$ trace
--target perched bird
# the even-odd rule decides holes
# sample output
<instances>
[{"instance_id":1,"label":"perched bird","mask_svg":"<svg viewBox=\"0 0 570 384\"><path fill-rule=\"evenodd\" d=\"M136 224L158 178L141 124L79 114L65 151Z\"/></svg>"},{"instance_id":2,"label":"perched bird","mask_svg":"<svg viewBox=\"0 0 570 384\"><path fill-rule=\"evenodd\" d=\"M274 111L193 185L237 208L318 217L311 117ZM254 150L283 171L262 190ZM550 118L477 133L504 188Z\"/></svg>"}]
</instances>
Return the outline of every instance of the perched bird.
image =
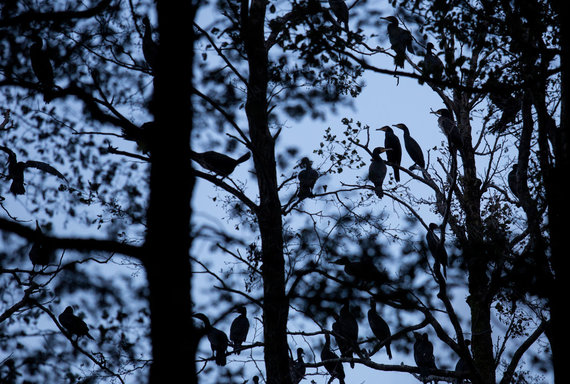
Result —
<instances>
[{"instance_id":1,"label":"perched bird","mask_svg":"<svg viewBox=\"0 0 570 384\"><path fill-rule=\"evenodd\" d=\"M149 146L151 141L150 136L150 130L156 127L156 123L153 121L143 123L140 127L134 125L127 127L122 127L122 136L127 140L135 142L137 145L137 149L143 153L148 154L150 150Z\"/></svg>"},{"instance_id":2,"label":"perched bird","mask_svg":"<svg viewBox=\"0 0 570 384\"><path fill-rule=\"evenodd\" d=\"M423 62L423 70L421 79L420 84L422 84L424 80L431 77L437 81L441 81L443 75L444 67L443 63L436 54L432 52L434 45L430 42L426 45L426 50Z\"/></svg>"},{"instance_id":3,"label":"perched bird","mask_svg":"<svg viewBox=\"0 0 570 384\"><path fill-rule=\"evenodd\" d=\"M341 309L338 318L332 326L332 329L334 333L337 344L341 353L341 357L351 358L354 352L358 350L357 340L358 338L358 322L350 310L349 303L347 299ZM352 360L350 363L351 368L354 368L355 364Z\"/></svg>"},{"instance_id":4,"label":"perched bird","mask_svg":"<svg viewBox=\"0 0 570 384\"><path fill-rule=\"evenodd\" d=\"M387 339L391 337L391 333L388 325L384 319L377 313L376 308L376 303L374 298L370 298L370 308L367 314L369 324L372 331L380 343L382 343ZM390 342L388 341L385 345L387 356L388 354L389 359L392 359L392 355L391 351Z\"/></svg>"},{"instance_id":5,"label":"perched bird","mask_svg":"<svg viewBox=\"0 0 570 384\"><path fill-rule=\"evenodd\" d=\"M153 32L151 24L149 18L145 16L143 19L144 30L143 39L142 49L145 60L151 69L155 71L158 55L158 44L154 41L152 36Z\"/></svg>"},{"instance_id":6,"label":"perched bird","mask_svg":"<svg viewBox=\"0 0 570 384\"><path fill-rule=\"evenodd\" d=\"M259 377L256 375L254 375L252 379L254 384L258 384L259 382Z\"/></svg>"},{"instance_id":7,"label":"perched bird","mask_svg":"<svg viewBox=\"0 0 570 384\"><path fill-rule=\"evenodd\" d=\"M46 92L53 89L55 85L54 74L52 64L48 53L43 46L44 44L43 39L34 33L31 38L32 42L29 51L30 58L33 71L40 84Z\"/></svg>"},{"instance_id":8,"label":"perched bird","mask_svg":"<svg viewBox=\"0 0 570 384\"><path fill-rule=\"evenodd\" d=\"M399 123L392 126L404 130L404 142L406 150L411 158L414 162L414 165L409 169L412 169L416 165L423 169L425 168L425 162L422 150L418 143L410 136L409 130L407 126L403 123Z\"/></svg>"},{"instance_id":9,"label":"perched bird","mask_svg":"<svg viewBox=\"0 0 570 384\"><path fill-rule=\"evenodd\" d=\"M508 177L508 184L511 191L515 197L519 200L520 200L520 195L518 179L517 175L518 169L518 164L515 163L512 167L512 170L509 172Z\"/></svg>"},{"instance_id":10,"label":"perched bird","mask_svg":"<svg viewBox=\"0 0 570 384\"><path fill-rule=\"evenodd\" d=\"M249 327L249 322L247 318L247 310L245 306L239 306L236 310L240 315L234 319L231 325L230 330L230 340L232 341L234 350L241 347L242 343L244 343L246 339L248 333ZM240 352L238 349L237 353L239 356Z\"/></svg>"},{"instance_id":11,"label":"perched bird","mask_svg":"<svg viewBox=\"0 0 570 384\"><path fill-rule=\"evenodd\" d=\"M80 318L73 313L73 309L71 306L67 306L63 312L57 317L62 327L66 329L71 335L77 335L76 341L82 336L86 336L94 341L94 339L89 333L89 329L86 323Z\"/></svg>"},{"instance_id":12,"label":"perched bird","mask_svg":"<svg viewBox=\"0 0 570 384\"><path fill-rule=\"evenodd\" d=\"M314 196L312 190L319 176L318 172L312 168L312 163L306 156L301 159L300 165L303 170L298 174L299 186L298 198L301 200L310 197Z\"/></svg>"},{"instance_id":13,"label":"perched bird","mask_svg":"<svg viewBox=\"0 0 570 384\"><path fill-rule=\"evenodd\" d=\"M43 232L37 220L36 222L36 227L33 245L29 252L29 258L33 265L47 266L53 259L54 254L54 250L46 246L43 240Z\"/></svg>"},{"instance_id":14,"label":"perched bird","mask_svg":"<svg viewBox=\"0 0 570 384\"><path fill-rule=\"evenodd\" d=\"M343 23L345 26L345 30L348 31L349 29L348 25L349 17L349 10L344 0L328 0L330 8L334 15L337 19L338 23L342 25Z\"/></svg>"},{"instance_id":15,"label":"perched bird","mask_svg":"<svg viewBox=\"0 0 570 384\"><path fill-rule=\"evenodd\" d=\"M9 191L16 195L20 195L25 194L24 179L24 172L26 168L35 168L56 176L66 181L65 177L58 171L47 163L29 160L25 162L19 162L14 152L8 148L0 145L0 150L1 150L8 154L8 172L7 179L11 179L12 181Z\"/></svg>"},{"instance_id":16,"label":"perched bird","mask_svg":"<svg viewBox=\"0 0 570 384\"><path fill-rule=\"evenodd\" d=\"M304 351L302 348L297 348L297 360L290 359L290 371L291 379L293 384L297 384L304 378L306 369L305 364L303 359Z\"/></svg>"},{"instance_id":17,"label":"perched bird","mask_svg":"<svg viewBox=\"0 0 570 384\"><path fill-rule=\"evenodd\" d=\"M205 314L201 313L196 313L191 316L198 318L204 323L204 331L210 343L211 349L217 365L222 366L226 366L226 355L228 343L228 338L226 334L222 331L212 326L208 318Z\"/></svg>"},{"instance_id":18,"label":"perched bird","mask_svg":"<svg viewBox=\"0 0 570 384\"><path fill-rule=\"evenodd\" d=\"M327 382L330 384L336 377L339 381L339 384L345 384L344 377L345 379L345 373L341 362L336 361L334 362L325 362L324 366L331 376L331 379ZM339 356L334 353L331 349L330 344L330 337L329 333L325 333L325 343L321 351L321 361L334 360L339 359Z\"/></svg>"},{"instance_id":19,"label":"perched bird","mask_svg":"<svg viewBox=\"0 0 570 384\"><path fill-rule=\"evenodd\" d=\"M251 157L251 153L248 152L237 159L234 159L224 154L213 151L209 151L201 153L191 151L191 158L204 168L217 174L223 177L229 176L234 170L237 165L246 161Z\"/></svg>"},{"instance_id":20,"label":"perched bird","mask_svg":"<svg viewBox=\"0 0 570 384\"><path fill-rule=\"evenodd\" d=\"M390 148L390 151L386 151L387 161L395 165L392 165L395 180L398 182L400 181L399 167L401 163L402 151L400 141L394 132L392 128L388 126L384 126L384 127L377 129L385 132L384 148Z\"/></svg>"},{"instance_id":21,"label":"perched bird","mask_svg":"<svg viewBox=\"0 0 570 384\"><path fill-rule=\"evenodd\" d=\"M469 366L466 360L462 357L457 361L455 368L455 373L465 376L467 376L470 372ZM468 378L461 378L456 380L455 384L462 384L467 382L466 379ZM465 345L466 345L468 349L470 345L470 340L465 340Z\"/></svg>"},{"instance_id":22,"label":"perched bird","mask_svg":"<svg viewBox=\"0 0 570 384\"><path fill-rule=\"evenodd\" d=\"M434 353L433 352L433 345L428 339L427 333L423 333L413 332L416 340L413 347L414 351L414 359L417 365L422 372L422 376L427 376L428 370L431 369L436 369Z\"/></svg>"},{"instance_id":23,"label":"perched bird","mask_svg":"<svg viewBox=\"0 0 570 384\"><path fill-rule=\"evenodd\" d=\"M405 54L407 49L410 53L414 53L412 45L412 36L409 31L399 27L399 23L398 19L394 16L389 16L387 17L383 17L381 18L390 22L387 29L388 33L389 40L391 44L391 48L395 51L396 54L394 60L396 67L404 68L404 64L406 55Z\"/></svg>"},{"instance_id":24,"label":"perched bird","mask_svg":"<svg viewBox=\"0 0 570 384\"><path fill-rule=\"evenodd\" d=\"M456 149L461 149L463 146L463 141L461 135L452 115L451 111L446 108L443 108L431 113L438 115L438 125L439 127L448 139L452 147Z\"/></svg>"},{"instance_id":25,"label":"perched bird","mask_svg":"<svg viewBox=\"0 0 570 384\"><path fill-rule=\"evenodd\" d=\"M378 269L374 263L373 259L368 256L363 256L357 261L351 261L348 257L344 256L332 262L336 264L344 266L344 271L349 275L361 281L378 283L379 284L386 282L388 278L385 272Z\"/></svg>"},{"instance_id":26,"label":"perched bird","mask_svg":"<svg viewBox=\"0 0 570 384\"><path fill-rule=\"evenodd\" d=\"M387 172L387 168L385 163L379 155L384 152L390 150L382 147L376 147L373 151L372 155L372 159L369 168L369 179L374 185L374 190L376 194L379 198L383 198L383 190L382 185L385 178Z\"/></svg>"},{"instance_id":27,"label":"perched bird","mask_svg":"<svg viewBox=\"0 0 570 384\"><path fill-rule=\"evenodd\" d=\"M436 223L430 223L426 235L426 240L430 251L436 262L436 265L441 265L443 268L443 274L446 279L446 270L448 263L448 256L444 245L434 231L440 228Z\"/></svg>"}]
</instances>

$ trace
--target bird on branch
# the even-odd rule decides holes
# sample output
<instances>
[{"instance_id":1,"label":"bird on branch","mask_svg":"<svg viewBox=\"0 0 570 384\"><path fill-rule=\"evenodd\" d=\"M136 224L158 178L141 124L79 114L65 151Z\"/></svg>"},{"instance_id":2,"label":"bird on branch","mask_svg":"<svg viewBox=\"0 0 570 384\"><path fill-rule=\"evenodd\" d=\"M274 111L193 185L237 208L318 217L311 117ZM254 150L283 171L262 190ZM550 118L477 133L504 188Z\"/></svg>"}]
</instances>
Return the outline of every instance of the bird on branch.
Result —
<instances>
[{"instance_id":1,"label":"bird on branch","mask_svg":"<svg viewBox=\"0 0 570 384\"><path fill-rule=\"evenodd\" d=\"M55 86L55 80L53 68L48 51L44 47L44 40L35 33L31 36L32 43L29 50L29 53L32 69L41 86L42 90L44 93L44 101L49 102L52 98L52 93Z\"/></svg>"},{"instance_id":2,"label":"bird on branch","mask_svg":"<svg viewBox=\"0 0 570 384\"><path fill-rule=\"evenodd\" d=\"M385 132L384 148L390 148L390 151L386 151L387 161L395 165L392 165L395 180L398 182L400 181L399 167L401 163L402 151L400 141L394 132L392 128L388 126L384 126L384 127L377 129Z\"/></svg>"},{"instance_id":3,"label":"bird on branch","mask_svg":"<svg viewBox=\"0 0 570 384\"><path fill-rule=\"evenodd\" d=\"M217 174L223 177L229 176L234 170L236 166L248 160L252 156L249 151L237 159L234 159L224 154L213 151L209 151L201 153L191 151L191 158L204 168Z\"/></svg>"},{"instance_id":4,"label":"bird on branch","mask_svg":"<svg viewBox=\"0 0 570 384\"><path fill-rule=\"evenodd\" d=\"M309 197L314 197L312 190L319 176L319 174L316 170L312 168L312 163L310 159L306 157L303 157L300 162L300 167L304 169L299 172L298 176L299 184L299 191L297 195L300 201Z\"/></svg>"},{"instance_id":5,"label":"bird on branch","mask_svg":"<svg viewBox=\"0 0 570 384\"><path fill-rule=\"evenodd\" d=\"M416 166L418 166L423 169L425 169L425 162L423 153L421 148L419 144L410 135L408 127L404 123L399 123L392 126L404 130L404 142L406 150L412 160L414 161L414 165L409 168L412 169Z\"/></svg>"},{"instance_id":6,"label":"bird on branch","mask_svg":"<svg viewBox=\"0 0 570 384\"><path fill-rule=\"evenodd\" d=\"M337 19L338 23L345 26L345 30L348 32L349 28L348 24L349 18L349 10L344 0L328 0L330 8L334 15Z\"/></svg>"},{"instance_id":7,"label":"bird on branch","mask_svg":"<svg viewBox=\"0 0 570 384\"><path fill-rule=\"evenodd\" d=\"M448 265L448 257L447 252L443 243L440 239L435 233L434 230L440 229L438 225L434 223L430 223L426 235L426 240L430 251L436 262L436 266L441 265L443 268L443 274L446 279L446 269Z\"/></svg>"},{"instance_id":8,"label":"bird on branch","mask_svg":"<svg viewBox=\"0 0 570 384\"><path fill-rule=\"evenodd\" d=\"M377 147L373 151L372 155L372 159L369 167L369 174L368 178L374 185L374 190L379 199L383 197L383 190L382 185L385 178L387 172L387 168L385 162L380 156L381 153L391 150L389 148Z\"/></svg>"},{"instance_id":9,"label":"bird on branch","mask_svg":"<svg viewBox=\"0 0 570 384\"><path fill-rule=\"evenodd\" d=\"M336 377L339 381L339 384L345 384L345 373L341 361L337 361L335 362L325 362L324 366L331 376L330 381L329 379L328 384L330 384ZM321 351L321 361L334 360L339 359L339 356L334 353L331 349L330 344L330 337L329 333L325 333L325 343Z\"/></svg>"},{"instance_id":10,"label":"bird on branch","mask_svg":"<svg viewBox=\"0 0 570 384\"><path fill-rule=\"evenodd\" d=\"M89 328L85 322L79 317L74 315L72 306L67 306L63 312L57 317L62 327L65 328L70 335L77 335L76 342L81 336L85 336L93 340L95 339L89 334Z\"/></svg>"},{"instance_id":11,"label":"bird on branch","mask_svg":"<svg viewBox=\"0 0 570 384\"><path fill-rule=\"evenodd\" d=\"M391 337L391 333L388 325L384 319L377 313L376 308L376 303L374 298L370 298L370 308L367 314L369 324L372 331L380 343ZM387 342L385 345L387 356L388 354L389 359L392 359L392 355L391 351L390 342Z\"/></svg>"},{"instance_id":12,"label":"bird on branch","mask_svg":"<svg viewBox=\"0 0 570 384\"><path fill-rule=\"evenodd\" d=\"M232 341L233 349L235 350L241 347L242 343L246 340L249 329L249 321L247 318L247 310L245 306L239 306L236 310L240 315L234 319L230 327L230 340ZM235 352L239 355L240 351Z\"/></svg>"},{"instance_id":13,"label":"bird on branch","mask_svg":"<svg viewBox=\"0 0 570 384\"><path fill-rule=\"evenodd\" d=\"M404 64L406 56L406 50L413 54L414 52L412 45L412 35L409 31L400 27L398 19L395 16L381 17L389 22L387 30L391 47L395 52L394 64L398 67L404 68Z\"/></svg>"},{"instance_id":14,"label":"bird on branch","mask_svg":"<svg viewBox=\"0 0 570 384\"><path fill-rule=\"evenodd\" d=\"M227 335L222 331L212 326L208 318L205 314L201 313L196 313L191 316L198 318L204 323L204 332L209 340L213 356L214 356L216 364L220 366L226 366L226 356L227 348L229 343Z\"/></svg>"}]
</instances>

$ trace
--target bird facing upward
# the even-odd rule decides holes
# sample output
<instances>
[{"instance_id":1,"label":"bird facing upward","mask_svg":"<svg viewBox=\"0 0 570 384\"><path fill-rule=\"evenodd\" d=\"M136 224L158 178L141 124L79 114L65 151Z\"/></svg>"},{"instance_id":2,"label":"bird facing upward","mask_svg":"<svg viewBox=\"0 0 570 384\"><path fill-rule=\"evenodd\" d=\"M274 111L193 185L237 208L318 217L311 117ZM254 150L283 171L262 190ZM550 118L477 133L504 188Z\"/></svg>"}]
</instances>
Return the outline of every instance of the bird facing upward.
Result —
<instances>
[{"instance_id":1,"label":"bird facing upward","mask_svg":"<svg viewBox=\"0 0 570 384\"><path fill-rule=\"evenodd\" d=\"M76 342L81 336L85 336L93 340L95 339L89 334L89 329L86 323L80 318L73 313L73 309L71 306L67 306L63 312L58 316L58 319L63 328L64 328L72 335L77 335Z\"/></svg>"}]
</instances>

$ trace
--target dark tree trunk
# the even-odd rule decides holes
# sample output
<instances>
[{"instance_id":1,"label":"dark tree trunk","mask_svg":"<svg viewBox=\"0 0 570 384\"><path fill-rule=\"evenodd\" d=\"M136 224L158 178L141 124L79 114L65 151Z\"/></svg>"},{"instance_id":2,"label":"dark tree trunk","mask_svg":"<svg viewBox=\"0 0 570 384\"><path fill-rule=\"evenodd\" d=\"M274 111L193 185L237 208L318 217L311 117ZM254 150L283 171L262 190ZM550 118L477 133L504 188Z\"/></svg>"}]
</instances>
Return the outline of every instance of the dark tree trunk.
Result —
<instances>
[{"instance_id":1,"label":"dark tree trunk","mask_svg":"<svg viewBox=\"0 0 570 384\"><path fill-rule=\"evenodd\" d=\"M192 126L192 106L190 101L192 74L192 62L194 38L192 27L195 11L189 2L158 1L158 15L160 39L159 57L154 80L154 94L151 109L158 127L151 134L151 148L150 194L147 221L148 227L145 245L144 264L149 285L149 298L151 325L152 355L153 360L150 370L150 383L167 383L171 382L196 383L197 379L194 365L196 342L192 324L191 279L191 267L189 258L190 236L191 200L194 184L190 161L190 137Z\"/></svg>"}]
</instances>

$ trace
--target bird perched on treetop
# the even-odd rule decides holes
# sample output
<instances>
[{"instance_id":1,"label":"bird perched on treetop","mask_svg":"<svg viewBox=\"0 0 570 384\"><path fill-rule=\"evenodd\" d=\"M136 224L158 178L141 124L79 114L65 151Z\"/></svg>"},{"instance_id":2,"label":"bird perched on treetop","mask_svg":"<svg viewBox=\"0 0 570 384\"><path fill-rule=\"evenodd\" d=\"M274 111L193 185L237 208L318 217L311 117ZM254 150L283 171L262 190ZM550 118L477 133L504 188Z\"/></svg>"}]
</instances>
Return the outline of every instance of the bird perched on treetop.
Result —
<instances>
[{"instance_id":1,"label":"bird perched on treetop","mask_svg":"<svg viewBox=\"0 0 570 384\"><path fill-rule=\"evenodd\" d=\"M423 67L422 78L420 78L420 84L423 84L424 80L432 76L433 79L437 81L441 81L443 75L444 67L443 63L436 54L432 53L434 46L430 41L426 46L426 50L423 62Z\"/></svg>"},{"instance_id":2,"label":"bird perched on treetop","mask_svg":"<svg viewBox=\"0 0 570 384\"><path fill-rule=\"evenodd\" d=\"M423 169L425 168L425 162L422 150L418 143L411 137L408 127L404 123L399 123L392 126L404 130L404 141L405 147L410 157L414 161L414 165L409 169L413 169L416 165Z\"/></svg>"},{"instance_id":3,"label":"bird perched on treetop","mask_svg":"<svg viewBox=\"0 0 570 384\"><path fill-rule=\"evenodd\" d=\"M349 15L349 10L344 0L328 0L330 8L339 23L345 25L345 29L348 33L349 27L348 28Z\"/></svg>"},{"instance_id":4,"label":"bird perched on treetop","mask_svg":"<svg viewBox=\"0 0 570 384\"><path fill-rule=\"evenodd\" d=\"M385 139L384 144L385 148L390 148L390 150L386 152L387 161L395 165L392 165L395 180L398 182L400 181L399 167L401 163L402 151L401 145L399 139L395 134L392 128L388 126L384 126L384 127L377 129L385 132Z\"/></svg>"},{"instance_id":5,"label":"bird perched on treetop","mask_svg":"<svg viewBox=\"0 0 570 384\"><path fill-rule=\"evenodd\" d=\"M86 336L94 341L94 339L89 333L89 329L86 323L80 318L73 313L73 309L71 306L67 306L63 312L58 316L58 319L63 328L64 328L72 335L77 335L76 341L82 336Z\"/></svg>"},{"instance_id":6,"label":"bird perched on treetop","mask_svg":"<svg viewBox=\"0 0 570 384\"><path fill-rule=\"evenodd\" d=\"M438 116L438 125L439 127L448 139L452 147L456 149L461 149L463 146L463 141L460 133L452 115L451 111L446 108L443 108L438 110L430 113L436 114Z\"/></svg>"},{"instance_id":7,"label":"bird perched on treetop","mask_svg":"<svg viewBox=\"0 0 570 384\"><path fill-rule=\"evenodd\" d=\"M36 221L36 228L34 237L34 241L32 247L29 252L29 258L33 265L47 266L53 259L54 254L53 249L45 246L43 239L44 235L38 221Z\"/></svg>"},{"instance_id":8,"label":"bird perched on treetop","mask_svg":"<svg viewBox=\"0 0 570 384\"><path fill-rule=\"evenodd\" d=\"M341 357L352 357L354 352L358 350L357 340L358 338L358 323L351 311L350 308L348 299L346 299L344 304L340 311L338 318L332 326L332 329L335 334L335 339L341 353ZM350 363L351 368L354 368L355 364L352 360Z\"/></svg>"},{"instance_id":9,"label":"bird perched on treetop","mask_svg":"<svg viewBox=\"0 0 570 384\"><path fill-rule=\"evenodd\" d=\"M337 361L338 362L325 362L324 366L331 376L331 379L327 382L330 384L335 377L339 380L339 384L345 384L344 377L345 379L345 373L343 368L342 363ZM325 343L321 351L321 360L324 361L330 360L334 360L340 358L330 349L330 337L329 333L325 333Z\"/></svg>"},{"instance_id":10,"label":"bird perched on treetop","mask_svg":"<svg viewBox=\"0 0 570 384\"><path fill-rule=\"evenodd\" d=\"M43 89L44 95L44 100L48 103L51 99L51 92L55 86L54 73L49 54L43 47L44 44L43 39L34 33L31 38L32 44L29 50L29 54L33 71Z\"/></svg>"},{"instance_id":11,"label":"bird perched on treetop","mask_svg":"<svg viewBox=\"0 0 570 384\"><path fill-rule=\"evenodd\" d=\"M395 55L394 62L397 68L398 67L404 68L404 64L406 55L405 53L407 49L412 54L414 53L412 45L412 36L409 31L399 27L399 23L398 19L394 16L389 16L387 17L382 17L382 19L389 21L388 29L388 34L389 40L391 44L391 48L395 51Z\"/></svg>"},{"instance_id":12,"label":"bird perched on treetop","mask_svg":"<svg viewBox=\"0 0 570 384\"><path fill-rule=\"evenodd\" d=\"M208 318L205 314L201 313L196 313L191 316L198 318L204 323L204 331L210 343L212 354L214 355L216 364L220 366L226 366L226 355L228 343L228 338L226 334L222 331L212 326Z\"/></svg>"},{"instance_id":13,"label":"bird perched on treetop","mask_svg":"<svg viewBox=\"0 0 570 384\"><path fill-rule=\"evenodd\" d=\"M143 19L144 30L142 47L144 59L152 70L156 70L156 65L158 57L158 44L154 41L152 36L153 32L150 22L149 18L145 16Z\"/></svg>"},{"instance_id":14,"label":"bird perched on treetop","mask_svg":"<svg viewBox=\"0 0 570 384\"><path fill-rule=\"evenodd\" d=\"M433 345L428 339L427 333L422 333L414 332L414 336L416 340L413 347L414 351L414 359L417 365L422 373L422 376L427 376L428 370L431 369L436 369L434 353L433 352Z\"/></svg>"},{"instance_id":15,"label":"bird perched on treetop","mask_svg":"<svg viewBox=\"0 0 570 384\"><path fill-rule=\"evenodd\" d=\"M241 347L242 343L246 340L249 328L249 322L247 318L247 310L245 306L239 306L236 310L240 315L234 319L231 325L230 330L230 340L232 341L234 350ZM240 352L238 349L237 353L239 356Z\"/></svg>"},{"instance_id":16,"label":"bird perched on treetop","mask_svg":"<svg viewBox=\"0 0 570 384\"><path fill-rule=\"evenodd\" d=\"M299 183L299 187L298 198L301 200L305 198L312 197L314 196L312 190L319 176L318 172L312 168L312 163L308 157L303 157L300 162L300 167L304 169L298 173L298 177Z\"/></svg>"},{"instance_id":17,"label":"bird perched on treetop","mask_svg":"<svg viewBox=\"0 0 570 384\"><path fill-rule=\"evenodd\" d=\"M388 151L391 149L380 147L375 147L372 154L372 159L369 168L369 174L368 178L374 185L374 190L376 194L379 198L383 198L383 190L382 185L385 178L387 172L387 168L385 163L380 156L380 154L386 151Z\"/></svg>"},{"instance_id":18,"label":"bird perched on treetop","mask_svg":"<svg viewBox=\"0 0 570 384\"><path fill-rule=\"evenodd\" d=\"M7 179L11 179L12 183L9 191L16 195L21 195L25 193L24 180L24 172L26 168L35 168L56 176L67 182L66 178L58 171L47 163L29 160L25 162L19 162L14 152L8 148L0 145L0 150L8 154L8 172Z\"/></svg>"},{"instance_id":19,"label":"bird perched on treetop","mask_svg":"<svg viewBox=\"0 0 570 384\"><path fill-rule=\"evenodd\" d=\"M204 168L217 174L223 177L229 176L234 170L237 165L246 161L251 157L251 153L247 152L238 159L234 159L224 154L213 151L209 151L202 153L191 151L191 159L197 162Z\"/></svg>"},{"instance_id":20,"label":"bird perched on treetop","mask_svg":"<svg viewBox=\"0 0 570 384\"><path fill-rule=\"evenodd\" d=\"M297 360L290 359L290 371L291 379L293 384L297 384L304 378L306 369L305 364L303 359L304 351L302 348L297 348Z\"/></svg>"},{"instance_id":21,"label":"bird perched on treetop","mask_svg":"<svg viewBox=\"0 0 570 384\"><path fill-rule=\"evenodd\" d=\"M430 251L436 262L436 265L441 265L443 268L443 274L446 279L446 270L448 263L448 256L446 251L445 246L441 241L439 237L433 231L439 229L438 225L434 223L430 223L426 235L426 240Z\"/></svg>"},{"instance_id":22,"label":"bird perched on treetop","mask_svg":"<svg viewBox=\"0 0 570 384\"><path fill-rule=\"evenodd\" d=\"M369 324L372 331L381 344L387 339L391 337L391 333L388 325L384 319L377 313L376 308L376 303L374 298L370 298L370 308L367 314ZM391 351L390 342L388 341L385 345L387 356L388 354L389 359L392 359L392 355Z\"/></svg>"}]
</instances>

